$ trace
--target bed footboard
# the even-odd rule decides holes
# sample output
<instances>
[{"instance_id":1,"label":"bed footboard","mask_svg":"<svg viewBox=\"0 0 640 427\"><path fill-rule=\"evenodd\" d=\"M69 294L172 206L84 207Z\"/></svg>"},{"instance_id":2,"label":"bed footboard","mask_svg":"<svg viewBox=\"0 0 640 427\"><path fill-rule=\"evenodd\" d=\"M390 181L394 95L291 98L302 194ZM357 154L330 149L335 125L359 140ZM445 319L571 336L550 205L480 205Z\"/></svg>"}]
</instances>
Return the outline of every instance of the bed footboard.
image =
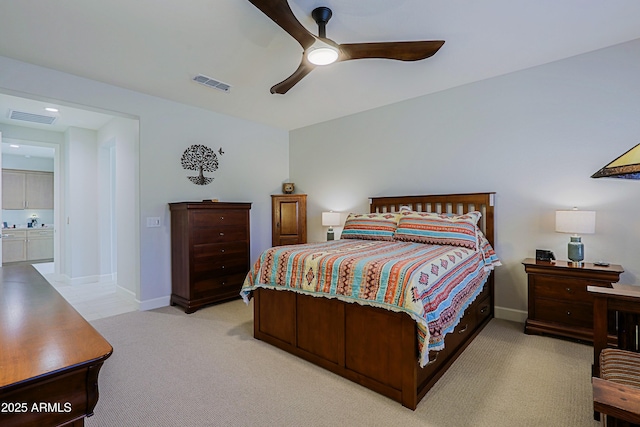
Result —
<instances>
[{"instance_id":1,"label":"bed footboard","mask_svg":"<svg viewBox=\"0 0 640 427\"><path fill-rule=\"evenodd\" d=\"M419 367L416 323L406 314L353 303L347 303L336 299L318 298L293 292L259 289L254 290L254 337L264 341L390 398L413 410L424 396L492 317L492 276L483 291L468 309L453 333L447 335L444 350L433 355L432 362L423 368Z\"/></svg>"}]
</instances>

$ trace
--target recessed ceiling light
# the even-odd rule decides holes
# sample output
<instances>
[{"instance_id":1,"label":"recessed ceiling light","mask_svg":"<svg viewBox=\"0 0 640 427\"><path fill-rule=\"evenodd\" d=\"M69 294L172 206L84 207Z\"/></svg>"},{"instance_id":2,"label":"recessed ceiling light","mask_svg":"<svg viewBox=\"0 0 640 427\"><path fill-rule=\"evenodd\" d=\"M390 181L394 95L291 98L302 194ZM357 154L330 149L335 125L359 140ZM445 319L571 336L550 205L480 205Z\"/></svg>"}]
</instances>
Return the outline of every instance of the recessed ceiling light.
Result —
<instances>
[{"instance_id":1,"label":"recessed ceiling light","mask_svg":"<svg viewBox=\"0 0 640 427\"><path fill-rule=\"evenodd\" d=\"M50 107L46 107L45 110L49 112L57 112L60 111L56 108Z\"/></svg>"},{"instance_id":2,"label":"recessed ceiling light","mask_svg":"<svg viewBox=\"0 0 640 427\"><path fill-rule=\"evenodd\" d=\"M13 148L18 148L21 146L14 144L10 144L10 147Z\"/></svg>"}]
</instances>

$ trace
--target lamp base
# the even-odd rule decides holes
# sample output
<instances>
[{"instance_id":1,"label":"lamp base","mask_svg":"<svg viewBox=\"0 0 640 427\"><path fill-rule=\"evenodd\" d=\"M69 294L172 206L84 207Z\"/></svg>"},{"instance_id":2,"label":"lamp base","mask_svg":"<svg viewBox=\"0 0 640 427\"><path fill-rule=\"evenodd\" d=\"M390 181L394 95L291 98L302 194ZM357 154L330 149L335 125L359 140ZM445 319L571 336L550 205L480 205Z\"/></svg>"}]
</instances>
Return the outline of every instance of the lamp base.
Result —
<instances>
[{"instance_id":1,"label":"lamp base","mask_svg":"<svg viewBox=\"0 0 640 427\"><path fill-rule=\"evenodd\" d=\"M331 241L334 240L334 232L332 228L329 228L329 229L327 233L327 241Z\"/></svg>"},{"instance_id":2,"label":"lamp base","mask_svg":"<svg viewBox=\"0 0 640 427\"><path fill-rule=\"evenodd\" d=\"M584 259L584 246L582 242L580 236L571 236L568 245L568 258L574 263L581 264Z\"/></svg>"}]
</instances>

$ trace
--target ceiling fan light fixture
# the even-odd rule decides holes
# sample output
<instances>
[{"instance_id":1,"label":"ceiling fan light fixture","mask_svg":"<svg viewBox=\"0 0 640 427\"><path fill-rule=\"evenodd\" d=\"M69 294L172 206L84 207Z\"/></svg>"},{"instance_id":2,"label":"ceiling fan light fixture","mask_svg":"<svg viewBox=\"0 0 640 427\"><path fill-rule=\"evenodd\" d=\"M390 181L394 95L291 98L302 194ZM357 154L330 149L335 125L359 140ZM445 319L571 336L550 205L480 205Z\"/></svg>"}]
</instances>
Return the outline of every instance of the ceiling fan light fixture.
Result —
<instances>
[{"instance_id":1,"label":"ceiling fan light fixture","mask_svg":"<svg viewBox=\"0 0 640 427\"><path fill-rule=\"evenodd\" d=\"M334 62L338 59L339 55L338 50L332 47L328 46L324 46L320 47L314 48L313 47L308 50L307 57L308 61L315 65L328 65Z\"/></svg>"}]
</instances>

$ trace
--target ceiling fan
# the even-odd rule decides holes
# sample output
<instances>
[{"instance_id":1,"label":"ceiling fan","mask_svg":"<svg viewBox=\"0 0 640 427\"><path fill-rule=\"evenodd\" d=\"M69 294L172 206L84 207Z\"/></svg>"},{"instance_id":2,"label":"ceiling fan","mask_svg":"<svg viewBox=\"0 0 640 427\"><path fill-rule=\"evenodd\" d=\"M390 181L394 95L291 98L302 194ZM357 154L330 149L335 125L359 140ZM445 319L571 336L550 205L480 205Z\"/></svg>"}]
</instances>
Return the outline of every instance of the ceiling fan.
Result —
<instances>
[{"instance_id":1,"label":"ceiling fan","mask_svg":"<svg viewBox=\"0 0 640 427\"><path fill-rule=\"evenodd\" d=\"M289 6L287 0L248 0L295 39L299 42L304 51L300 65L294 73L283 81L273 86L269 91L273 94L284 94L314 69L318 65L326 65L335 62L367 58L378 58L408 61L416 61L430 57L436 53L444 43L444 41L411 41L339 44L326 37L326 25L332 15L332 11L327 7L316 7L311 14L319 28L318 36L311 34L296 18Z\"/></svg>"}]
</instances>

